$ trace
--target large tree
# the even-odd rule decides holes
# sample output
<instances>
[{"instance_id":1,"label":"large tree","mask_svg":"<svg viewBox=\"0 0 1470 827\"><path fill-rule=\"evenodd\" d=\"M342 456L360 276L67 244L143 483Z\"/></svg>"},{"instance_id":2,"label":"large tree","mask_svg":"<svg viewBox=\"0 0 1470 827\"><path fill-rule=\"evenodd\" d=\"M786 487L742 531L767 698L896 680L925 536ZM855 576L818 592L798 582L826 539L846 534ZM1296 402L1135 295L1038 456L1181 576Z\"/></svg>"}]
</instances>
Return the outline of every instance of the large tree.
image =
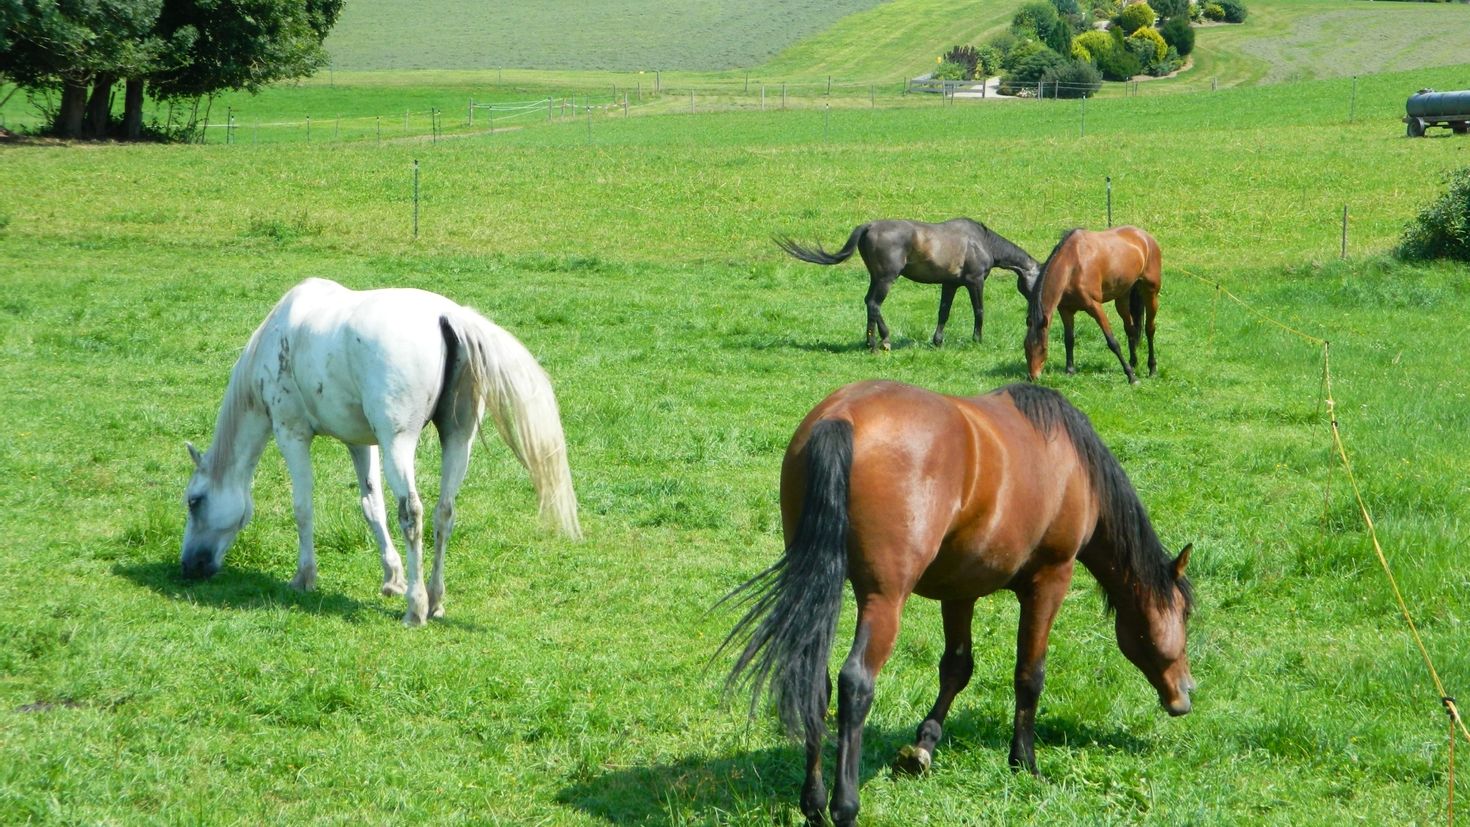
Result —
<instances>
[{"instance_id":1,"label":"large tree","mask_svg":"<svg viewBox=\"0 0 1470 827\"><path fill-rule=\"evenodd\" d=\"M106 137L111 126L112 92L117 82L125 82L123 136L137 138L141 130L145 83L154 97L170 99L207 97L225 90L256 90L273 81L310 74L327 61L322 43L341 10L341 0L0 0L0 73L30 91L61 92L52 130L65 137Z\"/></svg>"}]
</instances>

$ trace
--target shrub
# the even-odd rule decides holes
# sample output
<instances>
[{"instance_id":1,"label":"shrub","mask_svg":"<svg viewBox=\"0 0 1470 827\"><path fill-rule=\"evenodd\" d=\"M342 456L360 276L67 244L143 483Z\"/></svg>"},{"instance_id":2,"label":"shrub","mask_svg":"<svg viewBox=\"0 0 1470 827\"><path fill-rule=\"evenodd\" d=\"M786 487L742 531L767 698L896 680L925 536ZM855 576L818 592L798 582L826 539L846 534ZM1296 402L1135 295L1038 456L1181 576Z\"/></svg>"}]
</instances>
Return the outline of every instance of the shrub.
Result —
<instances>
[{"instance_id":1,"label":"shrub","mask_svg":"<svg viewBox=\"0 0 1470 827\"><path fill-rule=\"evenodd\" d=\"M1098 68L1106 80L1119 81L1128 80L1142 71L1142 66L1137 57L1126 49L1116 48L1096 56Z\"/></svg>"},{"instance_id":2,"label":"shrub","mask_svg":"<svg viewBox=\"0 0 1470 827\"><path fill-rule=\"evenodd\" d=\"M1119 0L1091 0L1091 9L1093 17L1097 19L1108 20L1114 19L1121 11L1121 5Z\"/></svg>"},{"instance_id":3,"label":"shrub","mask_svg":"<svg viewBox=\"0 0 1470 827\"><path fill-rule=\"evenodd\" d=\"M976 76L980 59L979 51L974 46L960 46L956 45L942 56L942 63L950 63L958 65L962 68L961 78L944 78L951 79L971 80Z\"/></svg>"},{"instance_id":4,"label":"shrub","mask_svg":"<svg viewBox=\"0 0 1470 827\"><path fill-rule=\"evenodd\" d=\"M1102 54L1114 51L1114 40L1108 33L1096 30L1091 30L1073 37L1071 53L1074 58L1084 60L1096 65Z\"/></svg>"},{"instance_id":5,"label":"shrub","mask_svg":"<svg viewBox=\"0 0 1470 827\"><path fill-rule=\"evenodd\" d=\"M1180 56L1186 56L1192 51L1195 40L1195 33L1186 17L1172 17L1161 28L1160 33L1166 43L1175 49Z\"/></svg>"},{"instance_id":6,"label":"shrub","mask_svg":"<svg viewBox=\"0 0 1470 827\"><path fill-rule=\"evenodd\" d=\"M1036 54L1050 51L1047 47L1031 37L1017 41L1002 59L1002 68L1007 72L1012 72L1022 63Z\"/></svg>"},{"instance_id":7,"label":"shrub","mask_svg":"<svg viewBox=\"0 0 1470 827\"><path fill-rule=\"evenodd\" d=\"M1209 2L1204 5L1203 12L1203 16L1207 19L1213 21L1223 21L1225 18L1225 12L1222 6L1217 2Z\"/></svg>"},{"instance_id":8,"label":"shrub","mask_svg":"<svg viewBox=\"0 0 1470 827\"><path fill-rule=\"evenodd\" d=\"M1001 94L1014 95L1018 90L1034 88L1044 75L1048 69L1057 68L1069 62L1070 60L1046 48L1023 58L1008 74L999 87Z\"/></svg>"},{"instance_id":9,"label":"shrub","mask_svg":"<svg viewBox=\"0 0 1470 827\"><path fill-rule=\"evenodd\" d=\"M993 45L987 45L979 49L979 61L977 65L977 77L986 78L1000 74L1002 63L1002 52Z\"/></svg>"},{"instance_id":10,"label":"shrub","mask_svg":"<svg viewBox=\"0 0 1470 827\"><path fill-rule=\"evenodd\" d=\"M1063 64L1047 69L1040 79L1044 95L1065 98L1075 98L1090 97L1100 88L1102 81L1101 73L1090 63L1076 60L1068 60Z\"/></svg>"},{"instance_id":11,"label":"shrub","mask_svg":"<svg viewBox=\"0 0 1470 827\"><path fill-rule=\"evenodd\" d=\"M1157 12L1159 19L1173 19L1177 17L1187 17L1191 5L1190 0L1148 0L1149 5Z\"/></svg>"},{"instance_id":12,"label":"shrub","mask_svg":"<svg viewBox=\"0 0 1470 827\"><path fill-rule=\"evenodd\" d=\"M1204 20L1203 8L1203 4L1199 2L1195 2L1190 5L1189 10L1189 19L1193 22L1197 23Z\"/></svg>"},{"instance_id":13,"label":"shrub","mask_svg":"<svg viewBox=\"0 0 1470 827\"><path fill-rule=\"evenodd\" d=\"M967 69L964 65L951 61L941 61L936 67L931 75L932 79L937 80L961 81L966 80Z\"/></svg>"},{"instance_id":14,"label":"shrub","mask_svg":"<svg viewBox=\"0 0 1470 827\"><path fill-rule=\"evenodd\" d=\"M1011 29L1019 37L1024 38L1031 35L1056 52L1064 52L1069 48L1071 33L1070 26L1060 18L1055 7L1045 0L1034 0L1022 6L1013 17Z\"/></svg>"},{"instance_id":15,"label":"shrub","mask_svg":"<svg viewBox=\"0 0 1470 827\"><path fill-rule=\"evenodd\" d=\"M1419 260L1446 258L1470 262L1470 167L1464 167L1447 174L1448 189L1441 197L1423 210L1406 228L1395 253L1400 259Z\"/></svg>"},{"instance_id":16,"label":"shrub","mask_svg":"<svg viewBox=\"0 0 1470 827\"><path fill-rule=\"evenodd\" d=\"M1151 27L1157 18L1153 9L1145 1L1127 5L1122 11L1119 17L1119 23L1125 35L1130 35L1142 28Z\"/></svg>"},{"instance_id":17,"label":"shrub","mask_svg":"<svg viewBox=\"0 0 1470 827\"><path fill-rule=\"evenodd\" d=\"M1146 67L1159 61L1163 60L1168 50L1168 45L1158 31L1150 27L1139 29L1127 38L1127 43L1130 51L1139 56L1140 62Z\"/></svg>"},{"instance_id":18,"label":"shrub","mask_svg":"<svg viewBox=\"0 0 1470 827\"><path fill-rule=\"evenodd\" d=\"M1148 74L1158 77L1166 75L1177 70L1183 66L1184 60L1173 47L1169 47L1166 55L1146 67Z\"/></svg>"},{"instance_id":19,"label":"shrub","mask_svg":"<svg viewBox=\"0 0 1470 827\"><path fill-rule=\"evenodd\" d=\"M1248 12L1242 0L1215 0L1215 4L1221 7L1223 15L1222 19L1228 23L1242 23L1246 19Z\"/></svg>"}]
</instances>

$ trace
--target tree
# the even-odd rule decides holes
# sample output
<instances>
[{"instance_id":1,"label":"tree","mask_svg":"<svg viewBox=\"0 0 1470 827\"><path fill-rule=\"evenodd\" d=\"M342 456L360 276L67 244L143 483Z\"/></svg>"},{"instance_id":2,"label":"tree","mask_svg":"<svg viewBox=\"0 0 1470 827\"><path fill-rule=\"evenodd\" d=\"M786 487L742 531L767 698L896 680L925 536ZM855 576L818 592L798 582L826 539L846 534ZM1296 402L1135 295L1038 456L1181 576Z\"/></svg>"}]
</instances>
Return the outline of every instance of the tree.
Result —
<instances>
[{"instance_id":1,"label":"tree","mask_svg":"<svg viewBox=\"0 0 1470 827\"><path fill-rule=\"evenodd\" d=\"M1172 17L1161 27L1160 32L1167 44L1175 48L1180 56L1186 56L1191 52L1195 43L1195 33L1187 17Z\"/></svg>"},{"instance_id":2,"label":"tree","mask_svg":"<svg viewBox=\"0 0 1470 827\"><path fill-rule=\"evenodd\" d=\"M141 131L145 85L159 98L203 97L229 89L254 91L273 81L309 74L327 62L321 44L342 9L342 0L0 0L0 73L31 92L60 90L60 103L54 114L52 131L65 137L107 137L111 124L113 86L125 80L124 137L137 138Z\"/></svg>"}]
</instances>

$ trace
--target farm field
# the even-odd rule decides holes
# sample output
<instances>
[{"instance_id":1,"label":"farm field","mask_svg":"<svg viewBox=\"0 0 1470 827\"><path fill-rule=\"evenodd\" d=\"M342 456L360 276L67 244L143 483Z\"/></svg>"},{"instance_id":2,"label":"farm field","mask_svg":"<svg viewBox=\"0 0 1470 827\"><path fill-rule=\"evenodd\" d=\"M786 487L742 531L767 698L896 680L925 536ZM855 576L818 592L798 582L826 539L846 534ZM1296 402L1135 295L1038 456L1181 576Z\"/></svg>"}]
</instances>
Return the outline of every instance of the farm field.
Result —
<instances>
[{"instance_id":1,"label":"farm field","mask_svg":"<svg viewBox=\"0 0 1470 827\"><path fill-rule=\"evenodd\" d=\"M1023 303L1002 271L990 283L986 343L967 342L968 312L957 307L945 349L927 346L938 291L903 281L884 305L897 347L881 357L863 350L860 265L821 269L785 258L768 240L775 231L835 247L856 224L877 216L978 217L1041 257L1066 226L1104 224L1103 175L1113 177L1115 219L1151 228L1166 251L1157 377L1130 389L1093 328L1079 327L1079 375L1043 374L1089 415L1131 475L1168 546L1194 542L1196 711L1171 721L1117 649L1090 576L1080 572L1055 630L1037 734L1043 782L1007 770L1015 601L999 594L977 607L975 680L958 701L929 777L897 779L885 767L932 702L941 637L937 605L912 600L868 723L862 792L866 823L1439 823L1446 789L1444 716L1398 616L1333 453L1321 399L1322 353L1216 294L1216 282L1283 323L1331 341L1336 413L1394 568L1450 691L1468 682L1465 478L1467 279L1463 266L1406 267L1382 256L1445 171L1470 160L1464 139L1404 140L1396 119L1405 89L1454 83L1464 66L1360 79L1355 124L1346 123L1347 79L1088 103L1084 138L1078 104L703 114L579 122L429 141L170 147L29 146L0 150L7 177L1 241L9 289L0 306L0 557L15 574L0 585L1 822L117 822L782 823L797 820L800 754L765 715L751 722L719 690L728 662L710 660L736 616L711 604L780 554L775 477L789 432L809 408L840 383L883 376L965 395L1022 379ZM377 597L378 563L360 519L346 452L324 440L316 450L319 590L292 593L295 535L284 465L269 448L256 481L256 514L216 580L186 585L177 576L187 439L206 444L229 369L249 333L287 287L310 275L357 286L420 285L477 307L525 341L553 377L563 409L587 540L552 540L536 526L531 486L493 435L472 461L449 560L447 618L418 631L401 628L402 601ZM426 504L437 491L437 443L425 438L419 459ZM411 238L410 166L421 168L420 237ZM1337 260L1342 205L1351 207L1350 258ZM849 605L833 660L845 653Z\"/></svg>"}]
</instances>

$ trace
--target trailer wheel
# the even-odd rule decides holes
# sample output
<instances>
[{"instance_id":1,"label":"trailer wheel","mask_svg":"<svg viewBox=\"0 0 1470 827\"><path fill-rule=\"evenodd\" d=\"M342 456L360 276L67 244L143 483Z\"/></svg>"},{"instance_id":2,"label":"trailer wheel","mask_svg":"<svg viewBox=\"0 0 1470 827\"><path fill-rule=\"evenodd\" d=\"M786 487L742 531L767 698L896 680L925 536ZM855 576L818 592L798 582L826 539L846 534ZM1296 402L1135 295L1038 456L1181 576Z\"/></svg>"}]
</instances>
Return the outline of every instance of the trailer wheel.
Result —
<instances>
[{"instance_id":1,"label":"trailer wheel","mask_svg":"<svg viewBox=\"0 0 1470 827\"><path fill-rule=\"evenodd\" d=\"M1470 123L1461 122L1461 123L1453 124L1451 128L1455 134L1465 134L1470 133Z\"/></svg>"},{"instance_id":2,"label":"trailer wheel","mask_svg":"<svg viewBox=\"0 0 1470 827\"><path fill-rule=\"evenodd\" d=\"M1407 136L1412 138L1415 137L1424 137L1426 125L1422 118L1412 117L1407 119Z\"/></svg>"}]
</instances>

